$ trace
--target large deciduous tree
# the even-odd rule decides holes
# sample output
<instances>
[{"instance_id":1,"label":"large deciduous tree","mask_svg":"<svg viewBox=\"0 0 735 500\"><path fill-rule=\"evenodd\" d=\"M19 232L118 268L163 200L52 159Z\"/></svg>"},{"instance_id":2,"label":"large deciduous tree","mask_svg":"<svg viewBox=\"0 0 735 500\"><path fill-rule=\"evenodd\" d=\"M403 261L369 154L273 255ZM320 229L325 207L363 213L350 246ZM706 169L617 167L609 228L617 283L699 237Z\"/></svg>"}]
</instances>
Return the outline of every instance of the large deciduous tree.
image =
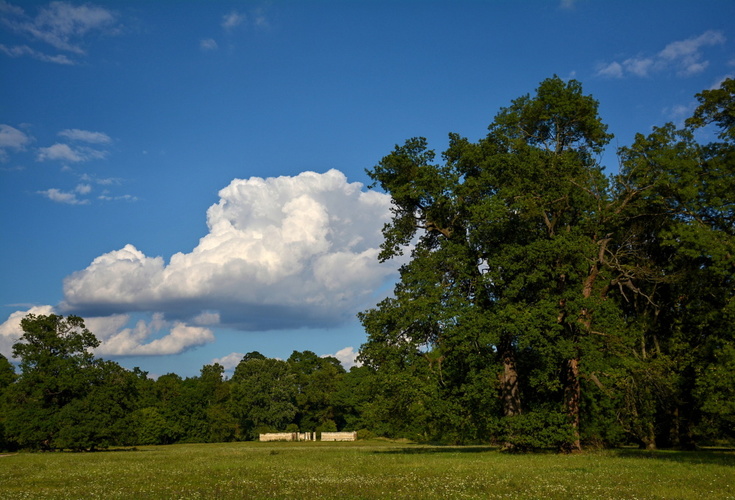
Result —
<instances>
[{"instance_id":1,"label":"large deciduous tree","mask_svg":"<svg viewBox=\"0 0 735 500\"><path fill-rule=\"evenodd\" d=\"M87 396L93 383L94 357L90 350L99 345L99 341L85 328L83 319L72 315L66 318L56 315L30 315L21 320L21 327L24 332L19 342L13 346L13 356L20 359L20 375L17 381L8 388L7 434L22 446L40 449L53 449L61 446L58 441L64 431L69 411L67 406Z\"/></svg>"},{"instance_id":2,"label":"large deciduous tree","mask_svg":"<svg viewBox=\"0 0 735 500\"><path fill-rule=\"evenodd\" d=\"M409 139L367 173L393 200L393 219L385 226L382 259L392 258L411 248L411 260L403 266L394 295L359 316L369 336L362 350L363 361L383 375L415 373L417 382L404 408L455 405L449 412L455 417L466 410L479 432L483 418L491 429L493 415L503 417L498 430L510 446L559 445L567 451L580 450L583 437L606 441L625 432L643 445L691 443L696 424L706 417L726 428L732 420L727 406L707 397L707 391L728 392L723 367L731 363L733 294L733 194L735 190L733 97L735 86L730 79L719 88L698 95L700 105L684 131L666 124L620 151L621 169L616 176L606 176L598 159L611 137L598 114L598 103L578 83L553 77L542 82L533 96L525 95L499 111L484 138L475 143L452 133L441 164L423 138ZM719 129L719 142L699 146L692 129L712 124ZM495 407L480 388L497 394ZM428 384L440 389L417 391Z\"/></svg>"},{"instance_id":3,"label":"large deciduous tree","mask_svg":"<svg viewBox=\"0 0 735 500\"><path fill-rule=\"evenodd\" d=\"M362 355L369 363L381 360L386 350L407 349L430 352L440 362L442 383L477 390L476 380L469 384L468 379L493 364L495 376L486 378L485 385L497 388L503 417L519 417L533 406L523 402L523 382L558 394L560 406L551 410L568 415L573 437L578 435L580 403L580 358L593 328L593 312L599 299L600 254L604 254L608 239L598 223L605 218L607 183L596 158L610 137L597 113L597 101L583 94L579 82L551 78L541 83L535 96L522 96L497 115L486 138L475 144L452 133L443 166L434 163L435 156L423 139L411 139L383 159L369 174L393 199L393 218L384 231L383 259L393 257L414 241L411 261L401 268L401 279L394 296L360 316L370 336ZM523 381L518 368L520 352L539 361ZM566 446L580 448L577 436Z\"/></svg>"}]
</instances>

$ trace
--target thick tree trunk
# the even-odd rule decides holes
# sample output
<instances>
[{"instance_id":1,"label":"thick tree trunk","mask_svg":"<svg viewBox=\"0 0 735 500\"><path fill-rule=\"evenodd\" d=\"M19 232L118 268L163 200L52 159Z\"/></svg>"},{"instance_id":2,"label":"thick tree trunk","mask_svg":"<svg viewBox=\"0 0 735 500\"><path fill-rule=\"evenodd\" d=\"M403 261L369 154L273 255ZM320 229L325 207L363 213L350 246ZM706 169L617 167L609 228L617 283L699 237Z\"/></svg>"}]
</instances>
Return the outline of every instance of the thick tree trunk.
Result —
<instances>
[{"instance_id":1,"label":"thick tree trunk","mask_svg":"<svg viewBox=\"0 0 735 500\"><path fill-rule=\"evenodd\" d=\"M641 449L649 450L649 451L657 449L657 445L655 435L655 428L653 422L647 422L644 427L640 440L641 441L640 446Z\"/></svg>"},{"instance_id":2,"label":"thick tree trunk","mask_svg":"<svg viewBox=\"0 0 735 500\"><path fill-rule=\"evenodd\" d=\"M512 417L521 414L521 400L515 359L515 351L512 342L512 338L508 335L503 335L498 346L498 356L499 360L502 365L502 370L499 375L499 390L504 417ZM515 449L512 439L502 444L502 450L509 451Z\"/></svg>"},{"instance_id":3,"label":"thick tree trunk","mask_svg":"<svg viewBox=\"0 0 735 500\"><path fill-rule=\"evenodd\" d=\"M680 400L677 410L678 418L677 426L679 447L685 450L697 450L697 444L693 435L693 427L695 419L695 404L692 392L694 389L694 370L690 367L684 370L683 376L688 378L681 389Z\"/></svg>"},{"instance_id":4,"label":"thick tree trunk","mask_svg":"<svg viewBox=\"0 0 735 500\"><path fill-rule=\"evenodd\" d=\"M582 450L579 431L580 421L580 411L581 389L579 374L579 360L575 358L567 360L565 368L565 377L564 400L565 409L569 418L573 433L572 440L564 446L564 451L569 452L577 452Z\"/></svg>"},{"instance_id":5,"label":"thick tree trunk","mask_svg":"<svg viewBox=\"0 0 735 500\"><path fill-rule=\"evenodd\" d=\"M503 410L503 414L506 418L521 414L521 402L520 393L518 385L518 377L515 360L515 353L510 336L504 335L501 339L498 351L498 355L502 364L503 370L499 375L500 387L500 394Z\"/></svg>"}]
</instances>

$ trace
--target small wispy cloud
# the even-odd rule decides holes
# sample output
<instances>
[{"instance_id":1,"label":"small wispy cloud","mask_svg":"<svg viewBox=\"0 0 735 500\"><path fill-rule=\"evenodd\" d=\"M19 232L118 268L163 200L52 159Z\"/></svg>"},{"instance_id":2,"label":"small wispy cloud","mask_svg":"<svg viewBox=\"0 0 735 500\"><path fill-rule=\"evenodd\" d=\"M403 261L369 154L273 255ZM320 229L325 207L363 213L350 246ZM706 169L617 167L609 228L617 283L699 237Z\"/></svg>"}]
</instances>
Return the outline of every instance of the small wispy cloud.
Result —
<instances>
[{"instance_id":1,"label":"small wispy cloud","mask_svg":"<svg viewBox=\"0 0 735 500\"><path fill-rule=\"evenodd\" d=\"M100 132L96 132L77 129L66 129L58 133L58 135L67 139L74 141L96 144L106 144L112 142L112 140L107 134Z\"/></svg>"},{"instance_id":2,"label":"small wispy cloud","mask_svg":"<svg viewBox=\"0 0 735 500\"><path fill-rule=\"evenodd\" d=\"M62 171L72 173L78 180L75 188L52 188L36 192L54 202L75 205L87 205L96 200L103 201L123 201L134 202L139 199L131 194L122 194L111 192L112 186L119 186L125 183L123 179L116 177L99 177L92 173L84 173L79 171L79 164L96 160L102 160L108 158L109 152L103 147L114 142L113 138L103 132L72 128L61 130L57 135L67 141L58 142L50 146L35 149L36 162L60 162L62 166ZM8 131L8 136L14 138L5 140L9 144L18 144L22 141L18 136L18 132L16 128L14 131ZM95 189L100 186L101 191Z\"/></svg>"},{"instance_id":3,"label":"small wispy cloud","mask_svg":"<svg viewBox=\"0 0 735 500\"><path fill-rule=\"evenodd\" d=\"M622 78L627 76L648 77L656 73L667 71L674 71L678 76L685 77L700 73L708 67L709 63L704 57L703 48L723 44L726 39L722 31L710 30L695 37L669 43L660 51L656 54L647 56L641 55L624 59L620 61L616 61L600 64L597 69L596 76L615 78Z\"/></svg>"},{"instance_id":4,"label":"small wispy cloud","mask_svg":"<svg viewBox=\"0 0 735 500\"><path fill-rule=\"evenodd\" d=\"M110 136L102 132L77 129L64 129L57 134L71 143L59 142L47 147L38 148L36 158L37 161L60 161L68 163L78 163L107 158L108 152L98 147L113 142ZM85 145L90 144L95 145L95 147Z\"/></svg>"},{"instance_id":5,"label":"small wispy cloud","mask_svg":"<svg viewBox=\"0 0 735 500\"><path fill-rule=\"evenodd\" d=\"M119 185L123 183L123 179L115 177L104 178L100 178L89 174L81 174L80 180L84 182L107 186L112 185Z\"/></svg>"},{"instance_id":6,"label":"small wispy cloud","mask_svg":"<svg viewBox=\"0 0 735 500\"><path fill-rule=\"evenodd\" d=\"M16 58L24 56L28 56L41 61L64 65L74 65L76 63L63 54L55 55L49 55L33 49L26 45L18 45L11 47L1 44L0 45L0 51L13 58Z\"/></svg>"},{"instance_id":7,"label":"small wispy cloud","mask_svg":"<svg viewBox=\"0 0 735 500\"><path fill-rule=\"evenodd\" d=\"M230 42L235 33L241 30L237 28L254 28L258 30L263 30L269 28L270 24L266 15L265 9L261 8L251 9L247 14L234 9L228 13L223 15L221 19L220 26L224 31ZM215 38L208 37L199 40L199 49L204 52L211 52L219 49L220 45Z\"/></svg>"},{"instance_id":8,"label":"small wispy cloud","mask_svg":"<svg viewBox=\"0 0 735 500\"><path fill-rule=\"evenodd\" d=\"M242 24L248 18L244 15L234 10L229 13L223 16L221 26L226 30L230 30Z\"/></svg>"},{"instance_id":9,"label":"small wispy cloud","mask_svg":"<svg viewBox=\"0 0 735 500\"><path fill-rule=\"evenodd\" d=\"M50 200L58 203L74 205L85 205L90 203L88 199L81 199L77 197L77 192L67 192L54 188L36 192L39 194L49 199Z\"/></svg>"},{"instance_id":10,"label":"small wispy cloud","mask_svg":"<svg viewBox=\"0 0 735 500\"><path fill-rule=\"evenodd\" d=\"M615 62L610 62L612 63L605 64L598 67L597 76L609 77L616 78L622 78L624 74L624 70L622 64Z\"/></svg>"},{"instance_id":11,"label":"small wispy cloud","mask_svg":"<svg viewBox=\"0 0 735 500\"><path fill-rule=\"evenodd\" d=\"M72 147L67 144L61 143L57 143L51 146L39 148L37 155L37 161L60 161L74 163L103 159L107 156L107 152L87 147Z\"/></svg>"},{"instance_id":12,"label":"small wispy cloud","mask_svg":"<svg viewBox=\"0 0 735 500\"><path fill-rule=\"evenodd\" d=\"M117 15L109 9L92 4L75 5L62 1L56 1L40 8L35 16L27 14L23 8L0 0L0 24L6 28L33 41L46 44L57 50L80 56L86 55L85 43L88 35L95 33L116 34ZM18 45L10 47L2 45L0 51L11 57L29 56L38 60L60 64L75 64L67 55L49 55L42 51L25 45Z\"/></svg>"},{"instance_id":13,"label":"small wispy cloud","mask_svg":"<svg viewBox=\"0 0 735 500\"><path fill-rule=\"evenodd\" d=\"M6 162L9 158L8 150L19 151L24 151L29 144L34 140L22 131L16 128L6 124L0 124L0 162Z\"/></svg>"},{"instance_id":14,"label":"small wispy cloud","mask_svg":"<svg viewBox=\"0 0 735 500\"><path fill-rule=\"evenodd\" d=\"M252 15L253 23L256 27L262 28L266 28L270 26L269 22L264 9L260 8L255 10Z\"/></svg>"},{"instance_id":15,"label":"small wispy cloud","mask_svg":"<svg viewBox=\"0 0 735 500\"><path fill-rule=\"evenodd\" d=\"M99 200L104 201L122 201L135 202L139 200L136 196L128 194L122 195L112 196L106 191L98 197Z\"/></svg>"},{"instance_id":16,"label":"small wispy cloud","mask_svg":"<svg viewBox=\"0 0 735 500\"><path fill-rule=\"evenodd\" d=\"M211 51L215 50L219 47L217 43L214 39L210 38L206 38L208 39L204 39L200 40L200 49L204 50L205 51Z\"/></svg>"}]
</instances>

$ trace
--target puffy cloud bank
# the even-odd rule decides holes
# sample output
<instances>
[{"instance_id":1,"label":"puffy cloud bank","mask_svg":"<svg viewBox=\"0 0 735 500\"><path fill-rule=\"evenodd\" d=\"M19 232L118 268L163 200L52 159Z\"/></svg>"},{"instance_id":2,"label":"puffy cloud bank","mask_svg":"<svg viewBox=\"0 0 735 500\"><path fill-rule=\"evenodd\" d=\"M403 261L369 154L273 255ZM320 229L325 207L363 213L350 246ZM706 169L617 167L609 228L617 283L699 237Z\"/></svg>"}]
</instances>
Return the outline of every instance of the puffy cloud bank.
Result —
<instances>
[{"instance_id":1,"label":"puffy cloud bank","mask_svg":"<svg viewBox=\"0 0 735 500\"><path fill-rule=\"evenodd\" d=\"M161 256L147 256L131 244L98 257L85 269L68 276L64 283L64 311L85 316L103 316L136 311L163 312L168 318L192 320L214 314L222 324L244 330L258 330L334 326L353 316L395 272L395 266L378 263L377 256L382 239L381 228L389 216L390 198L384 194L363 190L361 183L349 183L342 172L331 170L322 174L307 172L291 177L236 179L219 192L220 201L207 210L208 233L191 252L174 254L167 264Z\"/></svg>"},{"instance_id":2,"label":"puffy cloud bank","mask_svg":"<svg viewBox=\"0 0 735 500\"><path fill-rule=\"evenodd\" d=\"M130 315L119 314L102 317L85 317L85 325L100 341L100 346L95 350L95 354L107 356L150 355L166 355L177 354L197 346L213 341L215 337L211 329L200 326L190 326L180 321L166 321L162 313L154 313L150 322L138 320L133 327L127 327L131 319ZM33 306L29 310L13 312L6 321L0 325L0 353L9 359L12 357L12 345L18 342L23 334L20 324L22 319L29 314L41 315L58 314L53 306Z\"/></svg>"},{"instance_id":3,"label":"puffy cloud bank","mask_svg":"<svg viewBox=\"0 0 735 500\"><path fill-rule=\"evenodd\" d=\"M20 324L21 320L28 314L43 315L53 314L55 309L51 306L34 306L25 311L17 311L11 314L5 322L0 325L0 353L9 359L12 357L12 346L17 343L23 333Z\"/></svg>"},{"instance_id":4,"label":"puffy cloud bank","mask_svg":"<svg viewBox=\"0 0 735 500\"><path fill-rule=\"evenodd\" d=\"M394 277L398 263L380 264L377 259L382 238L381 229L390 216L390 198L384 194L364 190L361 183L349 183L342 172L331 170L322 174L308 172L292 177L236 179L219 192L220 200L206 211L209 231L190 253L175 253L167 263L161 256L148 256L131 244L95 258L87 268L69 275L64 282L64 301L58 306L39 306L12 314L0 327L0 352L9 356L12 344L21 336L20 321L26 314L74 314L84 317L87 326L102 342L96 353L108 356L176 354L214 340L214 328L219 326L252 331L336 326L375 302L380 289ZM336 355L347 366L353 366L356 353L349 347ZM146 313L150 321L138 320L132 327L133 313Z\"/></svg>"}]
</instances>

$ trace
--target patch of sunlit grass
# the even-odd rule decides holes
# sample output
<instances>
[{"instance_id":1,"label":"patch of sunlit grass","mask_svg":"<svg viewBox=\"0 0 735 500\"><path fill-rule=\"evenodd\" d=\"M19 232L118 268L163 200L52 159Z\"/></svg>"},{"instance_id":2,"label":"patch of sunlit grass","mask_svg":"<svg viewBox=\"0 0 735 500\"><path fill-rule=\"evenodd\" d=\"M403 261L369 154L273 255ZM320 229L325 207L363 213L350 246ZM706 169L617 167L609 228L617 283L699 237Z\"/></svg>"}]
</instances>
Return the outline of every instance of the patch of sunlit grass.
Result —
<instances>
[{"instance_id":1,"label":"patch of sunlit grass","mask_svg":"<svg viewBox=\"0 0 735 500\"><path fill-rule=\"evenodd\" d=\"M599 499L620 498L659 499L735 499L735 452L640 452L633 450L592 452L576 455L537 454L509 455L488 447L440 447L384 442L357 442L353 443L243 443L175 445L93 453L23 453L0 458L0 499L33 498L275 498L571 498Z\"/></svg>"}]
</instances>

